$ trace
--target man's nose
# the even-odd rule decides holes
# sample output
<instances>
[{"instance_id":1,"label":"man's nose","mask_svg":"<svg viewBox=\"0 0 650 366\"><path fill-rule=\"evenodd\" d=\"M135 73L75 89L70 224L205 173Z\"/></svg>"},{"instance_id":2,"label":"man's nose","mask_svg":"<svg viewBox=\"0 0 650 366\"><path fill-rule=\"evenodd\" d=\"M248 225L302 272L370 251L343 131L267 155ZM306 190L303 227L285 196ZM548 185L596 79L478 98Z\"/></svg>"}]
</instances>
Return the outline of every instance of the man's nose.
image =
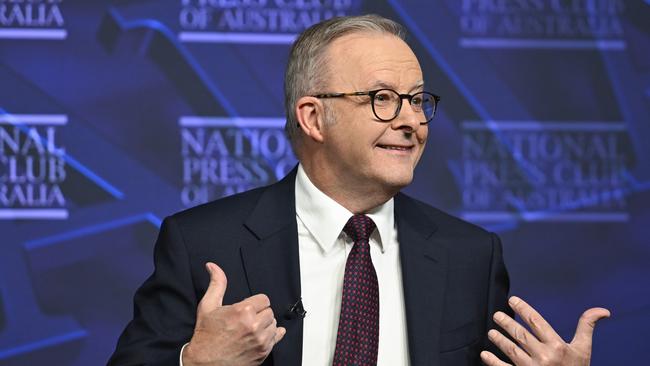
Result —
<instances>
[{"instance_id":1,"label":"man's nose","mask_svg":"<svg viewBox=\"0 0 650 366\"><path fill-rule=\"evenodd\" d=\"M393 129L402 129L407 130L410 132L415 132L421 127L422 127L420 119L424 118L422 117L422 112L416 112L412 107L408 99L404 97L401 101L402 104L399 113L395 119L391 122Z\"/></svg>"}]
</instances>

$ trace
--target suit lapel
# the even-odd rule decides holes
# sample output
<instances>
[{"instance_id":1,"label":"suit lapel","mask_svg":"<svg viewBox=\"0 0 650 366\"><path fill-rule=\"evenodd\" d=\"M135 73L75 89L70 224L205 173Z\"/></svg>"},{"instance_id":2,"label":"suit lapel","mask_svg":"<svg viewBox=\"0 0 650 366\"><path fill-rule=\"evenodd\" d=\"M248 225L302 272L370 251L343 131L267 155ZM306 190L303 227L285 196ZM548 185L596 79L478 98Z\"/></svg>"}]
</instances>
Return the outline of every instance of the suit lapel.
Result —
<instances>
[{"instance_id":1,"label":"suit lapel","mask_svg":"<svg viewBox=\"0 0 650 366\"><path fill-rule=\"evenodd\" d=\"M295 206L295 183L296 169L295 169L281 181L265 189L255 207L246 221L245 226L254 234L258 241L241 246L241 253L251 294L263 293L269 296L278 325L286 328L287 332L283 340L274 347L271 356L275 365L300 365L302 356L302 319L289 313L288 308L300 298L301 294L298 242Z\"/></svg>"},{"instance_id":2,"label":"suit lapel","mask_svg":"<svg viewBox=\"0 0 650 366\"><path fill-rule=\"evenodd\" d=\"M395 198L395 214L397 224L407 324L409 349L411 364L416 365L438 365L439 343L441 318L446 279L447 261L447 254L445 249L435 243L435 236L436 226L417 205L414 200L402 194L398 194Z\"/></svg>"}]
</instances>

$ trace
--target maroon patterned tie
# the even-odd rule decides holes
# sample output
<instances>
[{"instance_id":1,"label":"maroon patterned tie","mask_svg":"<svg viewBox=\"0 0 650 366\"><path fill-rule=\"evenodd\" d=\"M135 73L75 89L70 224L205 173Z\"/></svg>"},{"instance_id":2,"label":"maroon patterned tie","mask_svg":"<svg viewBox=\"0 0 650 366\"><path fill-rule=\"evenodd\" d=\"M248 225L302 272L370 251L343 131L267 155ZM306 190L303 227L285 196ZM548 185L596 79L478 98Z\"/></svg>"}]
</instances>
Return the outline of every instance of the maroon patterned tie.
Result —
<instances>
[{"instance_id":1,"label":"maroon patterned tie","mask_svg":"<svg viewBox=\"0 0 650 366\"><path fill-rule=\"evenodd\" d=\"M343 230L348 236L354 240L354 245L347 259L344 278L341 307L333 366L345 365L364 366L377 364L379 328L379 293L377 276L371 259L369 241L370 235L375 228L375 223L368 217L364 215L354 215L347 223Z\"/></svg>"}]
</instances>

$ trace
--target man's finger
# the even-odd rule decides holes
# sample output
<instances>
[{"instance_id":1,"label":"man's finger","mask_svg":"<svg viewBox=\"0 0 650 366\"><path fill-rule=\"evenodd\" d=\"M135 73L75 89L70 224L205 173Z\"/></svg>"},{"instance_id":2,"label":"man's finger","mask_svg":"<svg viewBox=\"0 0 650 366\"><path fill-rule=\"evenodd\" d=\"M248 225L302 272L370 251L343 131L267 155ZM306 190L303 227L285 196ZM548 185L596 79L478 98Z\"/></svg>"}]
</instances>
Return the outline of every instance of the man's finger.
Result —
<instances>
[{"instance_id":1,"label":"man's finger","mask_svg":"<svg viewBox=\"0 0 650 366\"><path fill-rule=\"evenodd\" d=\"M207 289L199 304L198 312L209 312L217 308L222 306L223 298L227 285L227 279L225 274L219 266L208 261L205 266L210 275L210 281Z\"/></svg>"},{"instance_id":2,"label":"man's finger","mask_svg":"<svg viewBox=\"0 0 650 366\"><path fill-rule=\"evenodd\" d=\"M278 327L276 330L275 336L274 339L275 344L276 344L283 338L286 333L286 328L282 327Z\"/></svg>"},{"instance_id":3,"label":"man's finger","mask_svg":"<svg viewBox=\"0 0 650 366\"><path fill-rule=\"evenodd\" d=\"M484 351L482 352L481 352L480 356L484 364L488 366L512 366L512 365L501 360L495 355L492 353L488 351Z\"/></svg>"},{"instance_id":4,"label":"man's finger","mask_svg":"<svg viewBox=\"0 0 650 366\"><path fill-rule=\"evenodd\" d=\"M286 329L282 327L275 328L275 321L274 323L272 332L268 338L269 339L267 347L267 355L271 352L274 346L283 338L286 333Z\"/></svg>"},{"instance_id":5,"label":"man's finger","mask_svg":"<svg viewBox=\"0 0 650 366\"><path fill-rule=\"evenodd\" d=\"M259 327L254 334L255 334L255 341L264 346L269 352L275 344L275 339L277 331L276 325L277 325L276 319L272 318L270 324L266 327Z\"/></svg>"},{"instance_id":6,"label":"man's finger","mask_svg":"<svg viewBox=\"0 0 650 366\"><path fill-rule=\"evenodd\" d=\"M493 329L488 332L488 337L490 341L494 344L513 362L517 365L531 365L531 357L523 350L513 342L498 331Z\"/></svg>"},{"instance_id":7,"label":"man's finger","mask_svg":"<svg viewBox=\"0 0 650 366\"><path fill-rule=\"evenodd\" d=\"M545 343L554 342L565 342L555 331L552 327L535 309L520 298L513 296L508 301L510 306L529 326L533 332L541 342Z\"/></svg>"},{"instance_id":8,"label":"man's finger","mask_svg":"<svg viewBox=\"0 0 650 366\"><path fill-rule=\"evenodd\" d=\"M497 312L493 317L496 323L511 336L513 340L517 342L527 353L533 356L542 352L543 352L543 346L538 339L520 324L503 312Z\"/></svg>"},{"instance_id":9,"label":"man's finger","mask_svg":"<svg viewBox=\"0 0 650 366\"><path fill-rule=\"evenodd\" d=\"M270 300L267 295L262 294L258 294L245 299L240 303L243 305L251 305L257 314L258 313L270 307Z\"/></svg>"},{"instance_id":10,"label":"man's finger","mask_svg":"<svg viewBox=\"0 0 650 366\"><path fill-rule=\"evenodd\" d=\"M584 312L580 318L577 327L576 333L571 343L573 345L582 349L591 349L594 329L597 321L601 319L610 317L611 314L609 310L602 308L591 308Z\"/></svg>"},{"instance_id":11,"label":"man's finger","mask_svg":"<svg viewBox=\"0 0 650 366\"><path fill-rule=\"evenodd\" d=\"M259 329L265 329L274 324L275 319L274 316L272 309L270 307L261 311L256 315L256 319L259 323Z\"/></svg>"}]
</instances>

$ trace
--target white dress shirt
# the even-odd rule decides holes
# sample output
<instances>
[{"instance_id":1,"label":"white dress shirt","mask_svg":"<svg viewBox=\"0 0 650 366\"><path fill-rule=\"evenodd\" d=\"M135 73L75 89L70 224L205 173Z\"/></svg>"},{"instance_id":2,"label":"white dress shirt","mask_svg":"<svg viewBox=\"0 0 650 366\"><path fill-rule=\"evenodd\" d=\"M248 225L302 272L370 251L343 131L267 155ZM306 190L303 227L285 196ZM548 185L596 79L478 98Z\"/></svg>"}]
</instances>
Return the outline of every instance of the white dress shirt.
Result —
<instances>
[{"instance_id":1,"label":"white dress shirt","mask_svg":"<svg viewBox=\"0 0 650 366\"><path fill-rule=\"evenodd\" d=\"M295 187L296 209L299 245L301 292L303 306L307 313L304 319L302 365L317 366L331 366L335 349L346 260L354 242L342 231L348 220L353 214L318 189L309 179L300 164L298 170ZM377 274L379 289L379 338L378 365L409 365L409 359L402 279L397 233L394 218L394 203L391 199L382 205L366 213L375 223L377 228L371 235L370 241L371 258Z\"/></svg>"}]
</instances>

